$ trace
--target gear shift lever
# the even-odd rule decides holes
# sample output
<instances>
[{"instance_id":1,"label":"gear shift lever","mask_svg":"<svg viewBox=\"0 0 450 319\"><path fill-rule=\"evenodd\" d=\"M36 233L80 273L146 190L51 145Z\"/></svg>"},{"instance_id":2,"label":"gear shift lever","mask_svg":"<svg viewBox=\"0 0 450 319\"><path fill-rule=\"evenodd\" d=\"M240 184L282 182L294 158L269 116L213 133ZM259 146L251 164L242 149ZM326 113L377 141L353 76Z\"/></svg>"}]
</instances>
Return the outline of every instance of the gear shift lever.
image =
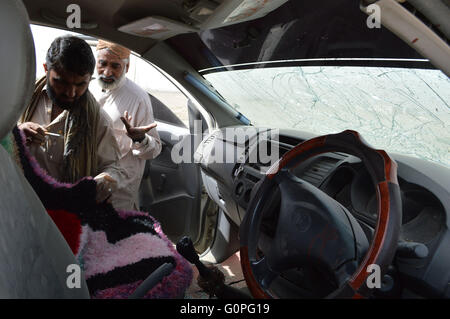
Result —
<instances>
[{"instance_id":1,"label":"gear shift lever","mask_svg":"<svg viewBox=\"0 0 450 319\"><path fill-rule=\"evenodd\" d=\"M176 245L176 248L179 253L192 264L194 264L197 268L201 276L206 278L210 276L211 274L211 270L206 267L200 260L194 248L192 240L188 237L186 236L181 239L180 239Z\"/></svg>"},{"instance_id":2,"label":"gear shift lever","mask_svg":"<svg viewBox=\"0 0 450 319\"><path fill-rule=\"evenodd\" d=\"M224 283L225 277L223 273L216 267L208 268L201 262L194 248L192 241L189 237L186 236L179 240L176 246L177 251L188 261L196 266L199 272L200 276L198 280L199 286L207 291L211 296L215 295L220 299L250 299L250 296L235 288L227 285Z\"/></svg>"}]
</instances>

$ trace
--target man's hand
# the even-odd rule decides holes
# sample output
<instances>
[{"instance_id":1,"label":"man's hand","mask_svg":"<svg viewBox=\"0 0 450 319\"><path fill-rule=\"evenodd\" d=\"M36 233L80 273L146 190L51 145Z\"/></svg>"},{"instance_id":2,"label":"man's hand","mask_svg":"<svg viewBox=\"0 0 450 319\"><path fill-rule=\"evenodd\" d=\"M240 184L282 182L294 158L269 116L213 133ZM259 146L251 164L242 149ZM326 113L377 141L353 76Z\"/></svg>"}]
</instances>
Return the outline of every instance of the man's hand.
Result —
<instances>
[{"instance_id":1,"label":"man's hand","mask_svg":"<svg viewBox=\"0 0 450 319\"><path fill-rule=\"evenodd\" d=\"M25 134L28 142L32 142L38 144L42 144L45 140L45 133L48 131L44 127L36 123L32 122L24 122L17 127L22 130Z\"/></svg>"},{"instance_id":2,"label":"man's hand","mask_svg":"<svg viewBox=\"0 0 450 319\"><path fill-rule=\"evenodd\" d=\"M145 134L149 131L157 126L157 124L156 123L152 123L146 126L135 127L131 126L130 122L131 122L132 118L133 117L129 116L127 111L125 111L123 117L122 115L121 119L124 124L127 131L127 136L129 136L133 141L134 142L140 142L145 138Z\"/></svg>"},{"instance_id":3,"label":"man's hand","mask_svg":"<svg viewBox=\"0 0 450 319\"><path fill-rule=\"evenodd\" d=\"M111 196L114 191L117 190L117 181L110 176L110 175L106 173L102 173L93 178L97 182L96 188L97 192L96 199L97 203L100 203L108 200L109 203L109 201Z\"/></svg>"}]
</instances>

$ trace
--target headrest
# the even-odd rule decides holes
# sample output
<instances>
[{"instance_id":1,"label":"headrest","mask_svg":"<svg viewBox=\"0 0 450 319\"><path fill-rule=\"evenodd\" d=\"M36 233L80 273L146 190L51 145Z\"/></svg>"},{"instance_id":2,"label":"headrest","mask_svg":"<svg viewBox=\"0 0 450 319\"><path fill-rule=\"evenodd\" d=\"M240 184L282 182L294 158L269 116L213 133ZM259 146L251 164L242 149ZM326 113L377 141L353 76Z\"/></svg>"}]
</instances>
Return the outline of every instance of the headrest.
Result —
<instances>
[{"instance_id":1,"label":"headrest","mask_svg":"<svg viewBox=\"0 0 450 319\"><path fill-rule=\"evenodd\" d=\"M21 0L1 0L0 5L0 71L1 69L0 78L0 140L11 131L25 107L29 103L33 89L35 80L35 55L33 38L29 24L28 14Z\"/></svg>"}]
</instances>

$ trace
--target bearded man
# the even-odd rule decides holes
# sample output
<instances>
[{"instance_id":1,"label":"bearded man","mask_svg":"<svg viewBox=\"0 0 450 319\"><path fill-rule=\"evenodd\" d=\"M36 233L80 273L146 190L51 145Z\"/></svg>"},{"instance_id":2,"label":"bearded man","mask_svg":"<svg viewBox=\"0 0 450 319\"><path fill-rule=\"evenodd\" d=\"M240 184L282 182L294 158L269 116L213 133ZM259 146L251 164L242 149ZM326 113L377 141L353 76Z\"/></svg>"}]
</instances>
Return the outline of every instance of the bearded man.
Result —
<instances>
[{"instance_id":1,"label":"bearded man","mask_svg":"<svg viewBox=\"0 0 450 319\"><path fill-rule=\"evenodd\" d=\"M106 111L113 121L114 133L120 149L120 165L125 171L127 176L119 186L119 190L112 195L112 204L116 209L131 210L139 210L139 202L138 193L141 180L144 172L146 160L155 158L161 151L161 141L154 122L152 106L148 93L126 77L129 67L130 50L117 44L100 40L97 46L97 63L96 68L99 79L91 84L91 90L104 111Z\"/></svg>"},{"instance_id":2,"label":"bearded man","mask_svg":"<svg viewBox=\"0 0 450 319\"><path fill-rule=\"evenodd\" d=\"M82 39L71 36L64 36L55 39L48 50L44 67L46 75L37 81L31 102L27 107L19 120L18 127L25 133L30 151L40 165L49 175L62 182L73 183L86 176L93 176L97 183L96 201L101 202L109 199L114 192L123 177L124 173L118 164L119 150L113 131L111 120L107 114L102 110L88 89L95 66L95 59L89 45Z\"/></svg>"}]
</instances>

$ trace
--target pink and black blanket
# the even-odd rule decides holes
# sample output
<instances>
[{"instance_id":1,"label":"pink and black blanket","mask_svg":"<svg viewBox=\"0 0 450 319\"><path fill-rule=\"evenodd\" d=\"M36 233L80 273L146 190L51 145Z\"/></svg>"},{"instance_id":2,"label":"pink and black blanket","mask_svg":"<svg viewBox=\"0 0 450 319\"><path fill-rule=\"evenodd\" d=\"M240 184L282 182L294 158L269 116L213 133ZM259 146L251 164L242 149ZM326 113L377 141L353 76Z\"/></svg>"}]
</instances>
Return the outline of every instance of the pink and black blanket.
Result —
<instances>
[{"instance_id":1,"label":"pink and black blanket","mask_svg":"<svg viewBox=\"0 0 450 319\"><path fill-rule=\"evenodd\" d=\"M158 222L147 213L135 211L117 211L109 203L97 204L95 200L96 184L92 177L86 177L74 184L60 183L46 173L38 164L35 158L31 156L26 146L23 134L16 126L12 133L10 151L23 171L25 176L39 197L47 211L67 241L84 272L88 287L92 298L128 298L142 282L156 269L164 263L172 263L174 267L173 271L147 293L145 298L183 298L185 291L190 284L193 276L191 265L177 252L172 243L164 234Z\"/></svg>"}]
</instances>

